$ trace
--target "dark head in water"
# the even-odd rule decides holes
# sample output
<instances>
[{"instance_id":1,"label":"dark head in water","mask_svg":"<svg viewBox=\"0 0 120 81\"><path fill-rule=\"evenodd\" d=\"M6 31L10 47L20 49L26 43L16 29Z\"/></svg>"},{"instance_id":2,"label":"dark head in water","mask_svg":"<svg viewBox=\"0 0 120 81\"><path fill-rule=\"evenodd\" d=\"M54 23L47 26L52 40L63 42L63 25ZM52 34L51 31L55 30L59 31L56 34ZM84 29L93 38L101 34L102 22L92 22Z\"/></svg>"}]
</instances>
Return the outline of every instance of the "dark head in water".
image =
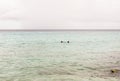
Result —
<instances>
[{"instance_id":1,"label":"dark head in water","mask_svg":"<svg viewBox=\"0 0 120 81\"><path fill-rule=\"evenodd\" d=\"M70 43L68 40L67 43Z\"/></svg>"},{"instance_id":2,"label":"dark head in water","mask_svg":"<svg viewBox=\"0 0 120 81\"><path fill-rule=\"evenodd\" d=\"M60 42L63 43L63 41Z\"/></svg>"}]
</instances>

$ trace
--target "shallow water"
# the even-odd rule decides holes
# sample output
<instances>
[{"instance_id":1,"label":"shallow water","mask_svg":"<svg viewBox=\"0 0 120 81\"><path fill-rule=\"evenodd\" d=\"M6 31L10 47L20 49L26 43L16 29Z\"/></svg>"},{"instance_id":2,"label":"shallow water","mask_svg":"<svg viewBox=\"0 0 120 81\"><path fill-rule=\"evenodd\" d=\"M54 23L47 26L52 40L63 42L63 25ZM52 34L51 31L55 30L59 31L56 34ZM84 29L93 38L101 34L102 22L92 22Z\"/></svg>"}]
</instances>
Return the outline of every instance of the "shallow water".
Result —
<instances>
[{"instance_id":1,"label":"shallow water","mask_svg":"<svg viewBox=\"0 0 120 81\"><path fill-rule=\"evenodd\" d=\"M36 31L38 32L32 31L17 31L19 32L11 31L3 31L5 32L0 32L0 81L77 81L81 80L86 81L110 81L108 80L115 81L119 81L119 74L115 75L114 75L109 72L110 70L115 68L120 69L120 31L42 31ZM64 40L64 43L59 42ZM70 43L65 42L70 40Z\"/></svg>"}]
</instances>

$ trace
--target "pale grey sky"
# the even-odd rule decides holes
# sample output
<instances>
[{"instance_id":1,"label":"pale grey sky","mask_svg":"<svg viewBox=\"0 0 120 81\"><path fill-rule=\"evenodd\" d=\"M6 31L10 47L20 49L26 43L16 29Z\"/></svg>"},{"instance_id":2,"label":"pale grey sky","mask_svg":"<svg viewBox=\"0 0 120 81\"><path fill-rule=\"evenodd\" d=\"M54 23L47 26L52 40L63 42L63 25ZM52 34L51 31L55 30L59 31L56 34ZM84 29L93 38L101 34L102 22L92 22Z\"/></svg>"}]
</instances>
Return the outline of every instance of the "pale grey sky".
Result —
<instances>
[{"instance_id":1,"label":"pale grey sky","mask_svg":"<svg viewBox=\"0 0 120 81\"><path fill-rule=\"evenodd\" d=\"M0 0L0 29L120 29L120 0Z\"/></svg>"}]
</instances>

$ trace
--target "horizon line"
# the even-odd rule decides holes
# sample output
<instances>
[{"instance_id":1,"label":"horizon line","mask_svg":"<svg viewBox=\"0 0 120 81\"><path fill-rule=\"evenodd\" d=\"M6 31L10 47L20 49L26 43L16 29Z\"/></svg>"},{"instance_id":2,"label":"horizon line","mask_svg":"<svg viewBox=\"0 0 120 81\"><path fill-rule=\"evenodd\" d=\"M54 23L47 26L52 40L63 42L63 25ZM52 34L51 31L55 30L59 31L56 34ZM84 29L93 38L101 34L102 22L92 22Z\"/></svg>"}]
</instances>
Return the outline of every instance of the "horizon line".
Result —
<instances>
[{"instance_id":1,"label":"horizon line","mask_svg":"<svg viewBox=\"0 0 120 81\"><path fill-rule=\"evenodd\" d=\"M120 29L0 29L0 31L120 31Z\"/></svg>"}]
</instances>

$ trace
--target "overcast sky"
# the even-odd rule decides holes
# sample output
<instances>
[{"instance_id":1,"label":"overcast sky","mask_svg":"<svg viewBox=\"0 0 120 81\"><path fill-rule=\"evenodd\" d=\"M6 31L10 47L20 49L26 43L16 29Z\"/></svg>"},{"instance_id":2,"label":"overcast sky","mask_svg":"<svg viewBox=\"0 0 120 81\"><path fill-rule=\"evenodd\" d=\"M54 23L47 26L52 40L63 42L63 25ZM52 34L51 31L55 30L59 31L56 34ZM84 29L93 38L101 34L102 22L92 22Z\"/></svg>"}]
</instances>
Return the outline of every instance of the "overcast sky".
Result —
<instances>
[{"instance_id":1,"label":"overcast sky","mask_svg":"<svg viewBox=\"0 0 120 81\"><path fill-rule=\"evenodd\" d=\"M0 0L0 29L120 29L120 0Z\"/></svg>"}]
</instances>

